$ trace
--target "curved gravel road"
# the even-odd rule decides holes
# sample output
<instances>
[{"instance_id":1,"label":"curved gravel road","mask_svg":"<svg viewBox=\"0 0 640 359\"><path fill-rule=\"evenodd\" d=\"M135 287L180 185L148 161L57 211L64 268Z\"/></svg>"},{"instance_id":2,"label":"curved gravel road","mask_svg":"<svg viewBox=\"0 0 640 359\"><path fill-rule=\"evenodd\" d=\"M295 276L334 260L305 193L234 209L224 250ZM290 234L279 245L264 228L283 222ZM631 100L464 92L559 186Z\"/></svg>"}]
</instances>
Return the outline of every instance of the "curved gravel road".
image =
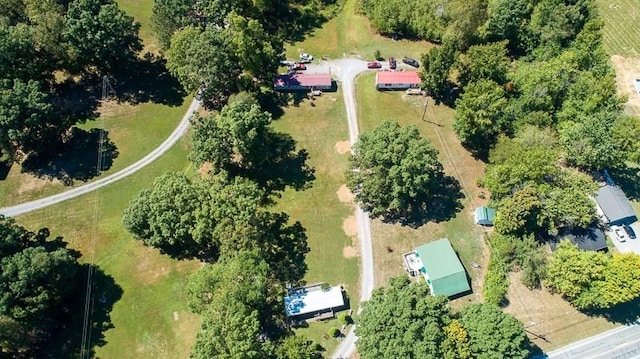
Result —
<instances>
[{"instance_id":1,"label":"curved gravel road","mask_svg":"<svg viewBox=\"0 0 640 359\"><path fill-rule=\"evenodd\" d=\"M126 177L136 172L156 160L169 150L186 132L190 124L189 120L191 116L200 106L200 101L194 99L177 127L165 141L159 146L140 160L117 172L93 182L89 183L55 195L9 207L0 208L0 214L7 216L15 216L46 207L87 193L110 184Z\"/></svg>"},{"instance_id":2,"label":"curved gravel road","mask_svg":"<svg viewBox=\"0 0 640 359\"><path fill-rule=\"evenodd\" d=\"M170 149L188 130L190 116L200 107L200 102L194 99L178 126L162 144L140 160L121 170L106 177L59 194L9 207L0 208L0 214L8 216L15 216L46 207L87 193L110 184L131 175L157 159ZM361 60L350 58L331 61L325 61L320 64L308 65L309 72L331 72L342 84L343 94L347 116L350 142L351 146L356 142L359 134L357 122L357 112L355 98L355 87L354 80L358 74L367 70L367 62ZM356 205L356 214L361 252L361 293L360 302L370 299L374 284L373 256L372 252L370 222L369 215ZM337 359L350 357L355 351L356 338L353 326L331 357Z\"/></svg>"}]
</instances>

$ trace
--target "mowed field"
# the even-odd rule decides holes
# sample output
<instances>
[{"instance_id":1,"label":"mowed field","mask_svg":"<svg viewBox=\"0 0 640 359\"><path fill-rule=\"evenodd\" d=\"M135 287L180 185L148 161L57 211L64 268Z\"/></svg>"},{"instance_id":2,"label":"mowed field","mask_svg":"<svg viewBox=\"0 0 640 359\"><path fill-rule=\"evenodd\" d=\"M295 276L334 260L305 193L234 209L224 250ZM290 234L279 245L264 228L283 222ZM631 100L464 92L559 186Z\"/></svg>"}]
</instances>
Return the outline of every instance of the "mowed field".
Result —
<instances>
[{"instance_id":1,"label":"mowed field","mask_svg":"<svg viewBox=\"0 0 640 359\"><path fill-rule=\"evenodd\" d=\"M476 181L484 176L484 164L471 156L461 145L452 129L453 110L443 105L436 105L431 98L419 96L408 96L402 91L375 91L375 77L373 72L360 76L357 82L356 93L358 104L358 118L360 131L365 132L376 127L384 120L394 120L403 125L414 125L439 150L439 160L443 164L446 174L453 177L459 182L462 207L450 219L438 222L429 222L415 229L397 224L390 224L377 220L372 221L372 225L376 271L376 286L385 285L390 277L397 276L405 272L402 262L402 254L412 250L422 244L445 237L449 238L472 279L474 294L458 301L479 300L488 256L483 237L483 230L473 224L472 212L476 206L484 205L486 201L483 190L476 185Z\"/></svg>"},{"instance_id":2,"label":"mowed field","mask_svg":"<svg viewBox=\"0 0 640 359\"><path fill-rule=\"evenodd\" d=\"M347 153L349 149L347 125L342 92L326 92L314 100L304 100L299 105L287 107L284 116L274 122L273 127L280 131L289 133L296 139L299 148L307 149L309 156L309 162L315 169L316 180L312 183L312 187L303 191L288 190L283 195L276 208L290 214L291 220L299 220L307 231L308 241L311 251L307 256L308 272L305 278L308 284L325 282L334 285L343 285L350 300L351 308L357 308L360 295L358 279L359 271L356 232L357 228L352 201L344 186L344 173L347 167ZM323 338L329 327L341 327L337 319L320 323L313 323L307 328L300 328L298 332L311 338L325 347L329 354L338 343L336 339Z\"/></svg>"},{"instance_id":3,"label":"mowed field","mask_svg":"<svg viewBox=\"0 0 640 359\"><path fill-rule=\"evenodd\" d=\"M627 57L632 56L640 56L640 0L596 0L600 15L604 22L603 42L605 49L609 55L619 55Z\"/></svg>"}]
</instances>

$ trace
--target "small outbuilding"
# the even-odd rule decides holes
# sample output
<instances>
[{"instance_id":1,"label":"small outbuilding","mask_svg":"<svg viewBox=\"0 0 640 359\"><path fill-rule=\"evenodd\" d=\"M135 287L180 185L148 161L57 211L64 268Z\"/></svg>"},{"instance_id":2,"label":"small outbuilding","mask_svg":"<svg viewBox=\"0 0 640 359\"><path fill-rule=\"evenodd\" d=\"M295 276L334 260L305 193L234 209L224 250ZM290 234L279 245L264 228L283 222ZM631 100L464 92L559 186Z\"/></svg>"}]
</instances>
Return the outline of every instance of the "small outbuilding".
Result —
<instances>
[{"instance_id":1,"label":"small outbuilding","mask_svg":"<svg viewBox=\"0 0 640 359\"><path fill-rule=\"evenodd\" d=\"M474 220L475 224L485 226L493 226L496 214L496 210L491 208L485 207L477 207L474 213Z\"/></svg>"},{"instance_id":2,"label":"small outbuilding","mask_svg":"<svg viewBox=\"0 0 640 359\"><path fill-rule=\"evenodd\" d=\"M605 185L599 188L599 190L595 197L597 205L598 212L603 223L610 225L616 225L629 224L637 221L637 216L629 200L619 186Z\"/></svg>"},{"instance_id":3,"label":"small outbuilding","mask_svg":"<svg viewBox=\"0 0 640 359\"><path fill-rule=\"evenodd\" d=\"M285 309L285 313L288 318L299 320L317 320L331 318L335 317L335 311L345 309L345 300L341 286L335 286L331 287L321 284L317 284L309 286L289 289L288 294L284 299Z\"/></svg>"},{"instance_id":4,"label":"small outbuilding","mask_svg":"<svg viewBox=\"0 0 640 359\"><path fill-rule=\"evenodd\" d=\"M557 235L548 238L549 245L552 251L555 251L558 244L563 240L568 240L573 244L585 251L608 251L608 248L603 230L597 227L591 227L587 228L561 228Z\"/></svg>"},{"instance_id":5,"label":"small outbuilding","mask_svg":"<svg viewBox=\"0 0 640 359\"><path fill-rule=\"evenodd\" d=\"M418 73L414 71L381 71L376 73L376 90L404 90L412 88L419 88L421 83Z\"/></svg>"},{"instance_id":6,"label":"small outbuilding","mask_svg":"<svg viewBox=\"0 0 640 359\"><path fill-rule=\"evenodd\" d=\"M274 90L284 92L301 91L311 91L318 90L327 91L333 89L333 83L330 74L324 74L290 73L292 74L279 75L274 78Z\"/></svg>"},{"instance_id":7,"label":"small outbuilding","mask_svg":"<svg viewBox=\"0 0 640 359\"><path fill-rule=\"evenodd\" d=\"M436 241L425 244L416 248L415 252L422 264L420 271L428 284L433 295L439 295L454 296L471 290L465 270L448 239L444 238Z\"/></svg>"}]
</instances>

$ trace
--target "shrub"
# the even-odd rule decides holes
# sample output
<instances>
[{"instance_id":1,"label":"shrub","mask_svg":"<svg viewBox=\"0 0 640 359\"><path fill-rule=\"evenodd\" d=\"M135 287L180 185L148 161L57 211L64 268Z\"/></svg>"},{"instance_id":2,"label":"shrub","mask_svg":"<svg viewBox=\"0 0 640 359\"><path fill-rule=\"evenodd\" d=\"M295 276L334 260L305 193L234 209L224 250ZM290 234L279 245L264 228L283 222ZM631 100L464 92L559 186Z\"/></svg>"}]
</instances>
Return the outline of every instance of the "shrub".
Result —
<instances>
[{"instance_id":1,"label":"shrub","mask_svg":"<svg viewBox=\"0 0 640 359\"><path fill-rule=\"evenodd\" d=\"M345 312L343 312L338 315L338 319L342 324L347 325L354 323L352 317Z\"/></svg>"},{"instance_id":2,"label":"shrub","mask_svg":"<svg viewBox=\"0 0 640 359\"><path fill-rule=\"evenodd\" d=\"M376 49L374 52L374 58L377 60L383 60L382 56L381 58L381 54L380 50Z\"/></svg>"},{"instance_id":3,"label":"shrub","mask_svg":"<svg viewBox=\"0 0 640 359\"><path fill-rule=\"evenodd\" d=\"M483 289L484 298L486 303L497 305L502 305L505 301L509 283L507 276L507 270L504 264L497 258L492 256L489 265L488 270Z\"/></svg>"},{"instance_id":4,"label":"shrub","mask_svg":"<svg viewBox=\"0 0 640 359\"><path fill-rule=\"evenodd\" d=\"M339 336L340 336L341 331L337 328L333 327L329 329L327 333L330 336L328 337L337 338Z\"/></svg>"}]
</instances>

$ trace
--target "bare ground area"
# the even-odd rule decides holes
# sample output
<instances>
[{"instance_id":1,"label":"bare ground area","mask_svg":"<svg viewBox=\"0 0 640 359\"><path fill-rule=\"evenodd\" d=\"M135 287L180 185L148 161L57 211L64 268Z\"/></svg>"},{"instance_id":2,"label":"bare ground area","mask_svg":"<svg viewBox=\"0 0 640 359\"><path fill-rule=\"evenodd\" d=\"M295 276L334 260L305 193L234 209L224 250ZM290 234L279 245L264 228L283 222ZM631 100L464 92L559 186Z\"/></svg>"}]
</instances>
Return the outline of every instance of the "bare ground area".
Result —
<instances>
[{"instance_id":1,"label":"bare ground area","mask_svg":"<svg viewBox=\"0 0 640 359\"><path fill-rule=\"evenodd\" d=\"M507 296L509 304L504 310L513 315L521 321L525 327L532 342L546 352L553 349L558 348L580 339L588 337L615 327L617 325L599 317L590 317L578 311L559 295L555 295L544 289L530 290L520 283L521 272L510 273L510 284Z\"/></svg>"},{"instance_id":2,"label":"bare ground area","mask_svg":"<svg viewBox=\"0 0 640 359\"><path fill-rule=\"evenodd\" d=\"M354 196L351 192L346 185L342 184L336 193L338 197L340 202L345 203L353 203L354 197Z\"/></svg>"},{"instance_id":3,"label":"bare ground area","mask_svg":"<svg viewBox=\"0 0 640 359\"><path fill-rule=\"evenodd\" d=\"M338 141L335 146L336 151L340 154L345 154L349 152L350 148L350 142L348 141Z\"/></svg>"},{"instance_id":4,"label":"bare ground area","mask_svg":"<svg viewBox=\"0 0 640 359\"><path fill-rule=\"evenodd\" d=\"M630 114L636 116L640 115L640 97L636 91L633 81L638 78L640 78L640 58L634 57L625 57L618 55L613 55L610 59L616 73L616 79L618 94L622 96L626 96L628 100L624 105L625 110Z\"/></svg>"}]
</instances>

